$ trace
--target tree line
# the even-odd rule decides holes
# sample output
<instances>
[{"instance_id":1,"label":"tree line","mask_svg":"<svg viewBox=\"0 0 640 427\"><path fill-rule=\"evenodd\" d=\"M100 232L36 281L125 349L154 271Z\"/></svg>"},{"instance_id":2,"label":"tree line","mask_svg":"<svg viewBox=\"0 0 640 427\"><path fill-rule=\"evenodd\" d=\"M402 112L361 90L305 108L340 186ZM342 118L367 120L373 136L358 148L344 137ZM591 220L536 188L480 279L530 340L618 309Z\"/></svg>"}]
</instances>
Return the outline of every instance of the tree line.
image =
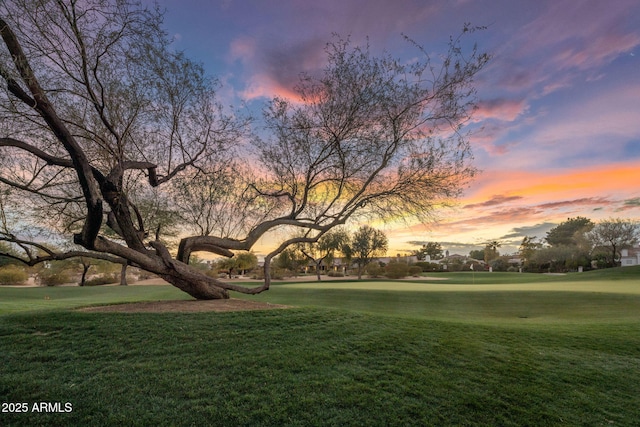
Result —
<instances>
[{"instance_id":1,"label":"tree line","mask_svg":"<svg viewBox=\"0 0 640 427\"><path fill-rule=\"evenodd\" d=\"M483 261L486 268L491 267L494 271L521 270L531 272L560 272L575 271L581 268L585 270L593 268L607 268L619 266L623 249L631 249L640 242L640 223L629 219L612 218L596 222L586 217L578 216L566 220L549 230L543 238L532 236L525 236L519 246L517 254L509 255L501 255L499 249L503 245L499 240L487 241L484 248L470 251L468 265L453 265L459 269L469 269L474 260ZM439 243L430 242L413 253L422 260L426 254L435 260L442 258L442 249ZM517 263L510 262L517 259Z\"/></svg>"},{"instance_id":2,"label":"tree line","mask_svg":"<svg viewBox=\"0 0 640 427\"><path fill-rule=\"evenodd\" d=\"M550 230L542 241L532 237L525 237L520 245L519 253L522 258L524 268L528 271L551 271L558 272L576 270L580 267L584 269L597 268L608 268L620 266L621 250L633 248L640 240L640 223L629 219L611 218L596 223L585 217L579 217L569 218Z\"/></svg>"}]
</instances>

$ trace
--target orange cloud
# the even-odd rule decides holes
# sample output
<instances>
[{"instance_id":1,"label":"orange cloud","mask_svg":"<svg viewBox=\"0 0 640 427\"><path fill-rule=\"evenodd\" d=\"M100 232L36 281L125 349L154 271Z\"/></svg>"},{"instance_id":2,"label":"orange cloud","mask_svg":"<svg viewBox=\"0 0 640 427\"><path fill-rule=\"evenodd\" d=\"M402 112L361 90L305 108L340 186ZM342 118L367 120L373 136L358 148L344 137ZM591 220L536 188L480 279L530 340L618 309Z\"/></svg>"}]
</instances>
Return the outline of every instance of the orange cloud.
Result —
<instances>
[{"instance_id":1,"label":"orange cloud","mask_svg":"<svg viewBox=\"0 0 640 427\"><path fill-rule=\"evenodd\" d=\"M438 212L442 215L442 221L429 225L415 224L408 227L399 225L388 231L392 247L398 248L407 247L406 242L417 240L458 242L475 245L489 239L498 239L502 236L510 236L511 240L517 240L527 233L518 230L527 230L560 222L571 216L585 216L595 221L610 217L623 217L640 220L640 164L630 163L612 164L569 171L549 171L531 172L504 170L482 174L462 199L458 209Z\"/></svg>"},{"instance_id":2,"label":"orange cloud","mask_svg":"<svg viewBox=\"0 0 640 427\"><path fill-rule=\"evenodd\" d=\"M561 171L548 171L532 172L505 170L481 174L470 190L468 199L463 200L469 204L480 204L492 199L497 194L513 197L518 196L527 198L529 202L550 202L557 200L579 199L583 197L612 196L637 193L640 180L640 165L636 162L591 167L577 170Z\"/></svg>"},{"instance_id":3,"label":"orange cloud","mask_svg":"<svg viewBox=\"0 0 640 427\"><path fill-rule=\"evenodd\" d=\"M494 206L506 203L517 200L522 199L522 196L514 196L494 195L491 199L481 203L469 204L462 206L466 209L471 208Z\"/></svg>"}]
</instances>

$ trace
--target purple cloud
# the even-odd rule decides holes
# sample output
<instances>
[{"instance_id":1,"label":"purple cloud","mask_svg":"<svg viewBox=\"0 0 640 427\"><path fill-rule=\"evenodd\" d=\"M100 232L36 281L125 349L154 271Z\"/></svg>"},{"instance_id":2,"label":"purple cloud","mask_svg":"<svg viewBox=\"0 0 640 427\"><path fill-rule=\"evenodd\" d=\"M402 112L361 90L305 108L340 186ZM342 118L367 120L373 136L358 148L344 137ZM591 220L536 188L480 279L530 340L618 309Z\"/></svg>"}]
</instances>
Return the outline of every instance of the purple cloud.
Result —
<instances>
[{"instance_id":1,"label":"purple cloud","mask_svg":"<svg viewBox=\"0 0 640 427\"><path fill-rule=\"evenodd\" d=\"M526 111L527 106L524 100L496 99L491 99L478 102L478 108L474 114L474 119L479 120L494 119L511 122L513 121Z\"/></svg>"}]
</instances>

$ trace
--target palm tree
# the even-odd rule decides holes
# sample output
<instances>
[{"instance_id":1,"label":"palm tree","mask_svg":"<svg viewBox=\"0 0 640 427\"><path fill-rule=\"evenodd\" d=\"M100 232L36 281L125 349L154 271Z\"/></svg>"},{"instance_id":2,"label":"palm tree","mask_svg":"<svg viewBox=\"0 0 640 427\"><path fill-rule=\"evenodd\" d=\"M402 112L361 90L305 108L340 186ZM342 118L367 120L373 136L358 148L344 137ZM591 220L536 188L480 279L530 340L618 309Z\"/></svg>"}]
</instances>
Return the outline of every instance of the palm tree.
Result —
<instances>
[{"instance_id":1,"label":"palm tree","mask_svg":"<svg viewBox=\"0 0 640 427\"><path fill-rule=\"evenodd\" d=\"M488 263L492 260L498 258L499 254L498 248L501 247L501 243L499 241L493 240L495 241L490 241L485 244L484 255L484 261Z\"/></svg>"}]
</instances>

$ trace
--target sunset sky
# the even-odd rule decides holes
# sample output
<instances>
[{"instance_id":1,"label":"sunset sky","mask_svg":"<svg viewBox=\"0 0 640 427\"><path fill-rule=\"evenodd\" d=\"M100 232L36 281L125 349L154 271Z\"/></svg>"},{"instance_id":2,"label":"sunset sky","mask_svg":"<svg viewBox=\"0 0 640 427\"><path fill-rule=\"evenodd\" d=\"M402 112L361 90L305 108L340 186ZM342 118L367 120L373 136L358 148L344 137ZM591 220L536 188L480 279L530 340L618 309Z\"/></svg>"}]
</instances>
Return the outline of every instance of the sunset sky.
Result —
<instances>
[{"instance_id":1,"label":"sunset sky","mask_svg":"<svg viewBox=\"0 0 640 427\"><path fill-rule=\"evenodd\" d=\"M414 249L424 241L438 241L452 253L466 254L488 240L502 240L504 253L514 252L524 236L544 237L547 231L559 222L578 215L597 220L613 217L640 219L640 4L637 0L593 1L571 0L433 0L331 0L315 1L293 0L157 0L161 8L166 8L165 25L177 48L185 51L189 57L203 63L207 72L223 81L223 101L235 105L245 102L253 109L274 95L288 96L301 71L313 71L323 67L325 43L336 33L350 37L356 44L368 38L373 51L385 50L408 61L417 51L402 38L404 33L424 46L428 52L443 52L449 37L457 35L465 23L488 28L471 36L480 49L493 54L493 60L477 79L480 107L469 127L476 165L482 172L466 191L457 208L440 212L441 221L428 225L375 224L387 232L393 253Z\"/></svg>"}]
</instances>

